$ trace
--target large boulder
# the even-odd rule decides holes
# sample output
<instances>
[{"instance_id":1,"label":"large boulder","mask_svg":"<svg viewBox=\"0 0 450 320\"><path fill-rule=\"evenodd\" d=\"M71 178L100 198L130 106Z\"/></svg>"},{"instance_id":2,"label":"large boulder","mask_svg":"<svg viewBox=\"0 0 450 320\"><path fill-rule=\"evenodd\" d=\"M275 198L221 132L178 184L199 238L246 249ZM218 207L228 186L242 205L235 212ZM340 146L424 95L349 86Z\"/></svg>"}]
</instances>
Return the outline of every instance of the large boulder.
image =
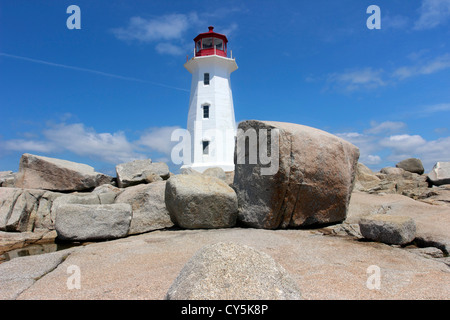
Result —
<instances>
[{"instance_id":1,"label":"large boulder","mask_svg":"<svg viewBox=\"0 0 450 320\"><path fill-rule=\"evenodd\" d=\"M432 169L428 175L428 181L433 185L438 186L446 184L450 184L450 162L437 162Z\"/></svg>"},{"instance_id":2,"label":"large boulder","mask_svg":"<svg viewBox=\"0 0 450 320\"><path fill-rule=\"evenodd\" d=\"M11 171L0 171L0 187L14 187L14 183L16 174Z\"/></svg>"},{"instance_id":3,"label":"large boulder","mask_svg":"<svg viewBox=\"0 0 450 320\"><path fill-rule=\"evenodd\" d=\"M359 223L359 226L362 236L370 240L391 244L401 245L406 244L414 240L416 233L416 225L413 219L407 216L380 214L375 214L362 218Z\"/></svg>"},{"instance_id":4,"label":"large boulder","mask_svg":"<svg viewBox=\"0 0 450 320\"><path fill-rule=\"evenodd\" d=\"M51 212L53 202L59 197L63 196L63 194L42 190L11 188L0 188L0 230L7 231L21 232L32 231L36 229L54 229L54 217Z\"/></svg>"},{"instance_id":5,"label":"large boulder","mask_svg":"<svg viewBox=\"0 0 450 320\"><path fill-rule=\"evenodd\" d=\"M129 231L128 234L135 234L142 233L154 230L168 228L173 226L168 210L166 208L164 199L165 195L166 181L159 181L149 184L143 184L126 188L121 194L117 196L115 203L129 203L132 207L133 214Z\"/></svg>"},{"instance_id":6,"label":"large boulder","mask_svg":"<svg viewBox=\"0 0 450 320\"><path fill-rule=\"evenodd\" d=\"M238 219L245 224L252 227L273 229L277 228L298 227L339 222L345 219L355 179L355 172L359 156L359 149L350 143L331 134L317 129L297 124L253 120L240 122L237 137L237 148L235 154L235 167L234 186L239 200L239 212ZM271 160L269 165L262 164L261 157L261 149L263 155L266 150L270 150ZM250 141L248 149L240 146L245 137L257 136L256 141ZM255 165L249 162L259 149L259 160ZM278 171L270 174L271 169L278 164ZM268 163L266 158L264 163Z\"/></svg>"},{"instance_id":7,"label":"large boulder","mask_svg":"<svg viewBox=\"0 0 450 320\"><path fill-rule=\"evenodd\" d=\"M146 159L142 160L135 160L131 162L125 163L120 164L116 166L117 179L118 187L123 188L143 183L147 183L159 180L164 180L168 179L170 175L168 165L162 162L158 163L152 163L151 159Z\"/></svg>"},{"instance_id":8,"label":"large boulder","mask_svg":"<svg viewBox=\"0 0 450 320\"><path fill-rule=\"evenodd\" d=\"M215 244L206 246L199 250L185 265L167 292L166 299L172 300L301 300L301 293L296 283L281 265L268 255L245 245L219 242Z\"/></svg>"},{"instance_id":9,"label":"large boulder","mask_svg":"<svg viewBox=\"0 0 450 320\"><path fill-rule=\"evenodd\" d=\"M401 161L395 165L397 168L401 168L409 172L416 173L420 175L424 173L424 168L422 163L420 159L414 158L410 158Z\"/></svg>"},{"instance_id":10,"label":"large boulder","mask_svg":"<svg viewBox=\"0 0 450 320\"><path fill-rule=\"evenodd\" d=\"M112 177L94 171L94 168L90 166L65 160L50 158L24 153L20 160L19 171L16 177L15 183L15 187L20 188L41 189L57 191L83 191L92 189L98 186L112 181Z\"/></svg>"},{"instance_id":11,"label":"large boulder","mask_svg":"<svg viewBox=\"0 0 450 320\"><path fill-rule=\"evenodd\" d=\"M69 249L63 250L46 254L35 255L15 258L8 262L0 264L0 300L14 300L23 292L44 276L58 267L69 255L69 254L76 249L71 248Z\"/></svg>"},{"instance_id":12,"label":"large boulder","mask_svg":"<svg viewBox=\"0 0 450 320\"><path fill-rule=\"evenodd\" d=\"M165 202L171 218L174 223L180 227L192 229L197 228L220 228L231 227L235 225L236 221L238 206L237 197L235 191L223 181L215 177L200 175L193 175L180 174L171 177L167 182L165 192Z\"/></svg>"},{"instance_id":13,"label":"large boulder","mask_svg":"<svg viewBox=\"0 0 450 320\"><path fill-rule=\"evenodd\" d=\"M55 228L59 239L73 241L106 240L127 236L132 216L132 209L129 204L119 203L116 204L95 205L89 204L66 204L58 205L56 209L56 215Z\"/></svg>"},{"instance_id":14,"label":"large boulder","mask_svg":"<svg viewBox=\"0 0 450 320\"><path fill-rule=\"evenodd\" d=\"M376 176L376 175L373 171L363 164L358 162L356 172L356 174L355 189L361 191L370 189L376 186L380 183L380 178Z\"/></svg>"}]
</instances>

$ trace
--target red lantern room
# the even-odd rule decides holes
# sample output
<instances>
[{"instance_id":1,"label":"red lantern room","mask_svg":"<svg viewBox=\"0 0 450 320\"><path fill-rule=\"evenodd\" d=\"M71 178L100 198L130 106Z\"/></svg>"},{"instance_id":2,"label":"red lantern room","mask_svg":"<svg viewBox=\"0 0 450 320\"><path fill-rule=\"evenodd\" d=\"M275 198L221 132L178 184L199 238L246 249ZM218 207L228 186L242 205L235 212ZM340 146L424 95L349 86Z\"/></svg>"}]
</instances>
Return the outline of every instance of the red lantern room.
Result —
<instances>
[{"instance_id":1,"label":"red lantern room","mask_svg":"<svg viewBox=\"0 0 450 320\"><path fill-rule=\"evenodd\" d=\"M227 43L228 41L225 35L220 34L213 31L214 27L212 26L208 26L209 32L199 34L195 39L194 37L195 45L195 56L203 56L216 55L220 56L227 57Z\"/></svg>"}]
</instances>

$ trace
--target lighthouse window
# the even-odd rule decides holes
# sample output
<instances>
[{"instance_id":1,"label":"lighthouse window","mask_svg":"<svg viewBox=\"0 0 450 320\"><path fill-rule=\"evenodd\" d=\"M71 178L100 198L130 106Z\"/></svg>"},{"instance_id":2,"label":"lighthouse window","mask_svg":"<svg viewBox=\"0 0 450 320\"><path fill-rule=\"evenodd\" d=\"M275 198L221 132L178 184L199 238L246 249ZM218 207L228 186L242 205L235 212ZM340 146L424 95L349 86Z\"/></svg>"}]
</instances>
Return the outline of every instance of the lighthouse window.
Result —
<instances>
[{"instance_id":1,"label":"lighthouse window","mask_svg":"<svg viewBox=\"0 0 450 320\"><path fill-rule=\"evenodd\" d=\"M204 38L202 41L203 49L213 48L213 38Z\"/></svg>"},{"instance_id":2,"label":"lighthouse window","mask_svg":"<svg viewBox=\"0 0 450 320\"><path fill-rule=\"evenodd\" d=\"M203 149L203 153L204 155L208 155L209 153L209 143L211 142L207 141L202 141L203 145L202 144Z\"/></svg>"},{"instance_id":3,"label":"lighthouse window","mask_svg":"<svg viewBox=\"0 0 450 320\"><path fill-rule=\"evenodd\" d=\"M204 85L209 85L210 83L210 77L209 73L204 73Z\"/></svg>"},{"instance_id":4,"label":"lighthouse window","mask_svg":"<svg viewBox=\"0 0 450 320\"><path fill-rule=\"evenodd\" d=\"M208 119L209 117L209 105L204 105L203 108L203 117L204 119Z\"/></svg>"},{"instance_id":5,"label":"lighthouse window","mask_svg":"<svg viewBox=\"0 0 450 320\"><path fill-rule=\"evenodd\" d=\"M214 47L219 50L223 50L223 41L221 39L215 38L214 39Z\"/></svg>"},{"instance_id":6,"label":"lighthouse window","mask_svg":"<svg viewBox=\"0 0 450 320\"><path fill-rule=\"evenodd\" d=\"M201 40L199 40L198 42L197 40L196 50L197 52L201 50Z\"/></svg>"}]
</instances>

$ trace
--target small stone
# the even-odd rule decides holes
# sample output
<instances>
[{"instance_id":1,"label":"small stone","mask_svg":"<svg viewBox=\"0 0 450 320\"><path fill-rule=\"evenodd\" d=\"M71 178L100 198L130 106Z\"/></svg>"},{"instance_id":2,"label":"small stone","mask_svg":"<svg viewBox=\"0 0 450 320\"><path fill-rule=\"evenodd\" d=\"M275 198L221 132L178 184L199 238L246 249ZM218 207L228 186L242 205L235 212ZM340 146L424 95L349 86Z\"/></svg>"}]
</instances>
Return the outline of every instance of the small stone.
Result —
<instances>
[{"instance_id":1,"label":"small stone","mask_svg":"<svg viewBox=\"0 0 450 320\"><path fill-rule=\"evenodd\" d=\"M363 237L367 239L388 244L401 245L411 242L415 238L416 228L415 222L412 218L405 216L396 216L384 214L376 214L362 218L359 222L360 231Z\"/></svg>"},{"instance_id":2,"label":"small stone","mask_svg":"<svg viewBox=\"0 0 450 320\"><path fill-rule=\"evenodd\" d=\"M420 159L414 158L410 158L399 162L396 165L397 168L401 168L409 172L416 173L420 175L424 173L424 168L422 163Z\"/></svg>"},{"instance_id":3,"label":"small stone","mask_svg":"<svg viewBox=\"0 0 450 320\"><path fill-rule=\"evenodd\" d=\"M124 188L138 184L147 183L164 179L168 179L170 175L168 165L162 162L156 163L152 163L151 159L145 159L143 160L135 160L131 162L125 163L120 164L116 166L117 180L118 185L120 188Z\"/></svg>"}]
</instances>

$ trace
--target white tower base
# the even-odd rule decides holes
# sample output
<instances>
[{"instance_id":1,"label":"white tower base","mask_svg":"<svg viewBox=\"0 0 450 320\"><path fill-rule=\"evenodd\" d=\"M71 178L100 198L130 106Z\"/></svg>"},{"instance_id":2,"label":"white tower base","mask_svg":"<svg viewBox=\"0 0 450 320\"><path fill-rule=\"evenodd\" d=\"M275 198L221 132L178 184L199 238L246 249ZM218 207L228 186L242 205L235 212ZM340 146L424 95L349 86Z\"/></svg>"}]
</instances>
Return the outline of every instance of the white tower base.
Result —
<instances>
[{"instance_id":1,"label":"white tower base","mask_svg":"<svg viewBox=\"0 0 450 320\"><path fill-rule=\"evenodd\" d=\"M234 155L236 128L232 95L230 84L230 74L238 68L234 59L216 55L193 57L184 66L192 75L191 92L187 128L191 135L191 145L192 163L183 165L182 168L191 168L200 172L212 167L219 167L226 171L234 171Z\"/></svg>"}]
</instances>

